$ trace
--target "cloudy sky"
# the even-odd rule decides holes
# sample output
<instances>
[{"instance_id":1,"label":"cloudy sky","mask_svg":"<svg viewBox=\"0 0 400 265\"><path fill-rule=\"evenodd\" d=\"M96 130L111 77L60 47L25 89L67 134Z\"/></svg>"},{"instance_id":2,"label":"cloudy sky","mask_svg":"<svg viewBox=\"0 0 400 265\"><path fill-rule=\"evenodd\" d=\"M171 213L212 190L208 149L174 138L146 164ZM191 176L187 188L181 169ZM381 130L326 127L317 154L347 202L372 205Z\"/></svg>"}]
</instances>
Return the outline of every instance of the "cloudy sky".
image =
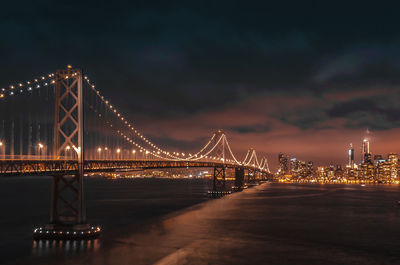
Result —
<instances>
[{"instance_id":1,"label":"cloudy sky","mask_svg":"<svg viewBox=\"0 0 400 265\"><path fill-rule=\"evenodd\" d=\"M271 166L276 167L278 152L285 152L303 160L311 160L318 164L345 163L348 144L353 142L358 160L361 141L369 129L372 153L385 155L389 152L400 152L400 86L400 38L398 18L399 7L391 3L371 5L365 2L346 3L319 1L282 1L260 5L246 1L199 1L197 5L187 1L180 2L170 1L132 1L128 3L117 1L28 1L24 3L15 1L2 6L0 13L0 51L1 65L0 84L5 85L18 80L27 80L43 73L47 73L70 64L84 69L102 92L146 134L161 146L194 151L217 129L224 129L234 150L243 155L249 146L268 156Z\"/></svg>"}]
</instances>

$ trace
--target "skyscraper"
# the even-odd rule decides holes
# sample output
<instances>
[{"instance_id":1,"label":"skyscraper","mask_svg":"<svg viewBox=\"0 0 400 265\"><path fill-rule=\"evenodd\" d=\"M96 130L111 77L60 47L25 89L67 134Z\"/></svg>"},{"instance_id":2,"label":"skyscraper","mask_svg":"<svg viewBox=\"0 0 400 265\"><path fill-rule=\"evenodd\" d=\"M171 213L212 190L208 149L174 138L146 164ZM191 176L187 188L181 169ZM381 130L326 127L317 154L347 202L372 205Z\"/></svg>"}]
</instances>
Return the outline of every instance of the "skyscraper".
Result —
<instances>
[{"instance_id":1,"label":"skyscraper","mask_svg":"<svg viewBox=\"0 0 400 265\"><path fill-rule=\"evenodd\" d=\"M282 175L287 174L287 173L289 169L288 161L288 157L285 155L281 153L279 153L278 157L280 173Z\"/></svg>"},{"instance_id":2,"label":"skyscraper","mask_svg":"<svg viewBox=\"0 0 400 265\"><path fill-rule=\"evenodd\" d=\"M348 165L350 168L354 168L354 149L351 142L350 147L350 149L348 151Z\"/></svg>"},{"instance_id":3,"label":"skyscraper","mask_svg":"<svg viewBox=\"0 0 400 265\"><path fill-rule=\"evenodd\" d=\"M361 163L364 163L366 160L366 156L370 155L370 148L369 141L366 139L364 139L362 143L361 156Z\"/></svg>"},{"instance_id":4,"label":"skyscraper","mask_svg":"<svg viewBox=\"0 0 400 265\"><path fill-rule=\"evenodd\" d=\"M390 165L390 182L392 182L396 180L398 180L398 168L399 168L398 164L399 159L397 154L395 153L390 153L388 156L388 160L387 160Z\"/></svg>"}]
</instances>

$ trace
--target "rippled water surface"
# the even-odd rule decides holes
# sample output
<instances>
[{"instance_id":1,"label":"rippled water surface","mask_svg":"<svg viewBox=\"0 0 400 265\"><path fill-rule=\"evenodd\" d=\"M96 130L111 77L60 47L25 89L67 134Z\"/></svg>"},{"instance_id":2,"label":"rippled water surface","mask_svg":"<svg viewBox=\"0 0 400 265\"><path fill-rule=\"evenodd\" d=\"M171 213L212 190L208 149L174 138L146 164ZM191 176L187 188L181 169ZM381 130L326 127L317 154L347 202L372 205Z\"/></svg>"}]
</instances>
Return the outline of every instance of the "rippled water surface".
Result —
<instances>
[{"instance_id":1,"label":"rippled water surface","mask_svg":"<svg viewBox=\"0 0 400 265\"><path fill-rule=\"evenodd\" d=\"M114 181L102 179L88 179L86 183L88 218L91 223L103 225L104 233L99 239L91 241L43 241L35 242L30 238L34 225L46 223L49 211L50 179L45 178L0 179L0 263L11 264L400 264L400 207L396 204L400 197L399 186L319 185L279 184L265 184L220 199L210 200L204 197L209 185L206 180L128 179Z\"/></svg>"}]
</instances>

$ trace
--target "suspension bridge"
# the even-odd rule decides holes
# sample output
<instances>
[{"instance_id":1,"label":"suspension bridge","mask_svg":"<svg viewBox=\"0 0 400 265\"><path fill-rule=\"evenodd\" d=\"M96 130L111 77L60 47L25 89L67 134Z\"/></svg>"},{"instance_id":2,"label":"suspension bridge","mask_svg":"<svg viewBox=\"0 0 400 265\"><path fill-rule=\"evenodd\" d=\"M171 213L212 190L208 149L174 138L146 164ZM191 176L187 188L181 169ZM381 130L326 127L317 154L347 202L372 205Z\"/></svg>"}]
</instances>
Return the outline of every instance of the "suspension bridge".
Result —
<instances>
[{"instance_id":1,"label":"suspension bridge","mask_svg":"<svg viewBox=\"0 0 400 265\"><path fill-rule=\"evenodd\" d=\"M83 182L85 174L100 172L127 172L135 170L177 168L213 168L211 196L220 196L230 192L233 187L228 187L226 179L228 172L234 174L234 189L241 190L245 184L268 179L271 175L266 157L259 159L255 150L250 147L244 159L237 158L231 148L226 134L220 130L216 131L197 152L189 153L159 147L139 132L135 125L102 95L93 82L80 70L69 67L23 82L18 82L0 89L0 177L33 176L52 176L52 188L49 224L34 230L34 239L69 239L97 237L100 233L100 227L89 225L86 220Z\"/></svg>"}]
</instances>

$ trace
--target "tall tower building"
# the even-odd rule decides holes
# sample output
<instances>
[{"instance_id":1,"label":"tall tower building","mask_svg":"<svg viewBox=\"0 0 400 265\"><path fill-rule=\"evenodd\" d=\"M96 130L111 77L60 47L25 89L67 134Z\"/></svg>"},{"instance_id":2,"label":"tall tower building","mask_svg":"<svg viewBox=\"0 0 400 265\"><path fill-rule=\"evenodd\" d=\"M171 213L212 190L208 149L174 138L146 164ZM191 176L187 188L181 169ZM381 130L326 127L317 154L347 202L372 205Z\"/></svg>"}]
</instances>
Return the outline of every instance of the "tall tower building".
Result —
<instances>
[{"instance_id":1,"label":"tall tower building","mask_svg":"<svg viewBox=\"0 0 400 265\"><path fill-rule=\"evenodd\" d=\"M282 175L287 174L289 170L288 159L289 158L285 155L281 153L279 153L278 158L279 162L279 166L280 172Z\"/></svg>"},{"instance_id":2,"label":"tall tower building","mask_svg":"<svg viewBox=\"0 0 400 265\"><path fill-rule=\"evenodd\" d=\"M354 168L354 149L352 143L350 145L350 149L348 151L348 165L350 168Z\"/></svg>"},{"instance_id":3,"label":"tall tower building","mask_svg":"<svg viewBox=\"0 0 400 265\"><path fill-rule=\"evenodd\" d=\"M364 139L362 143L361 158L361 163L364 163L366 160L366 156L369 155L370 155L370 145L368 140L366 139Z\"/></svg>"}]
</instances>

